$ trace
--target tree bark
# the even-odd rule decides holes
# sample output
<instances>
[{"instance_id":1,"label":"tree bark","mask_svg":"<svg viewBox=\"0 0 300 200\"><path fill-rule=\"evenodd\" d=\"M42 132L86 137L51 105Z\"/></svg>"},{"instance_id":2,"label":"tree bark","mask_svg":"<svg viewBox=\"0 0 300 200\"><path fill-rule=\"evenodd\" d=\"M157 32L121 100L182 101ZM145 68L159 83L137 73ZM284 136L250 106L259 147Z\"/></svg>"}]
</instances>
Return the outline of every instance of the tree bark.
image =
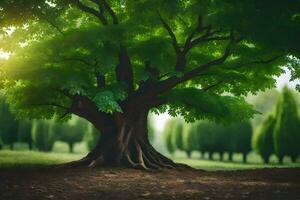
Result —
<instances>
[{"instance_id":1,"label":"tree bark","mask_svg":"<svg viewBox=\"0 0 300 200\"><path fill-rule=\"evenodd\" d=\"M117 166L141 169L153 169L166 168L189 167L185 165L175 163L155 150L150 143L148 139L147 122L147 118L148 112L146 111L136 114L132 113L128 114L118 114L106 121L105 128L100 130L101 136L96 146L87 156L80 160L70 163L73 166L87 166L91 167L106 166ZM102 126L94 124L96 128Z\"/></svg>"}]
</instances>

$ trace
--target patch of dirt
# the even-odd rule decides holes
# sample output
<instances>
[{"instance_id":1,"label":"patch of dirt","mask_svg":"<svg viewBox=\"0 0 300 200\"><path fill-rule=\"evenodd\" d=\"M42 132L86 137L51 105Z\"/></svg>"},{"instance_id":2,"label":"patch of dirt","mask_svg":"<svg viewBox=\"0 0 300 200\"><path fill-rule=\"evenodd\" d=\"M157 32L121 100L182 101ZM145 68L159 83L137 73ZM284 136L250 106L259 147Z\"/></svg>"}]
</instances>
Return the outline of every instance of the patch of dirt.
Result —
<instances>
[{"instance_id":1,"label":"patch of dirt","mask_svg":"<svg viewBox=\"0 0 300 200\"><path fill-rule=\"evenodd\" d=\"M69 199L76 200L133 200L137 199L178 200L190 199L201 200L229 199L278 200L300 200L300 169L264 169L237 171L229 171L207 172L196 170L174 170L146 171L126 169L107 169L28 169L27 170L5 169L0 169L0 199L3 200L32 200L50 199L61 200Z\"/></svg>"}]
</instances>

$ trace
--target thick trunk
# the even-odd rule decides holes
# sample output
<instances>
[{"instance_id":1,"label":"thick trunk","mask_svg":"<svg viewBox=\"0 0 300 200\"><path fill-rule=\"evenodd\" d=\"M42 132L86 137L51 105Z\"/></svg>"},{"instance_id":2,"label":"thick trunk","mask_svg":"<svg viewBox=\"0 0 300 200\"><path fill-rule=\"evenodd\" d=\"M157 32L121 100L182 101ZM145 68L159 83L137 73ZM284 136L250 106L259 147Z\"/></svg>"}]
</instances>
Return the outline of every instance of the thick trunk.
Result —
<instances>
[{"instance_id":1,"label":"thick trunk","mask_svg":"<svg viewBox=\"0 0 300 200\"><path fill-rule=\"evenodd\" d=\"M146 169L171 168L180 167L186 165L177 164L175 163L158 152L153 148L148 139L147 122L147 112L146 112L134 117L125 117L125 115L118 115L106 125L105 130L101 130L101 137L96 146L86 157L79 161L76 161L72 164L92 167L103 166L119 166L135 168Z\"/></svg>"}]
</instances>

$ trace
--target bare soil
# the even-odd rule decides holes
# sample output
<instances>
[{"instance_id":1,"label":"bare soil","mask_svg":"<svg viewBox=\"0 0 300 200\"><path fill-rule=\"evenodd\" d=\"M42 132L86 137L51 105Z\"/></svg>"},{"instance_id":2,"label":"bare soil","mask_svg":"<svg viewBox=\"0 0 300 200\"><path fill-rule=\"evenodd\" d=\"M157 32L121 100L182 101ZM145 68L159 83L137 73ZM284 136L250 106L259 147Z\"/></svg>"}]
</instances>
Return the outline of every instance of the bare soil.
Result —
<instances>
[{"instance_id":1,"label":"bare soil","mask_svg":"<svg viewBox=\"0 0 300 200\"><path fill-rule=\"evenodd\" d=\"M38 169L0 169L0 200L18 200L25 199L40 200L49 199L62 200L66 199L79 200L128 200L140 199L175 200L193 199L197 200L223 199L284 200L300 200L300 169L265 169L234 171L226 171L208 172L197 170L166 170L146 171L130 169L87 169L83 168L79 169L57 169L42 168Z\"/></svg>"}]
</instances>

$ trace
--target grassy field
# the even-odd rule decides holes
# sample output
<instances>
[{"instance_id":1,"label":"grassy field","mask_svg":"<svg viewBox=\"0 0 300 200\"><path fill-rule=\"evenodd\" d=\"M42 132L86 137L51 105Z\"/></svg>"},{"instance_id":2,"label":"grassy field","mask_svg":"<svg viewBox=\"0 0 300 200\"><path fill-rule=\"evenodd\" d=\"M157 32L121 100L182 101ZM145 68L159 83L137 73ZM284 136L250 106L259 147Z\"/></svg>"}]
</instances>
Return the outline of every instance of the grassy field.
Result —
<instances>
[{"instance_id":1,"label":"grassy field","mask_svg":"<svg viewBox=\"0 0 300 200\"><path fill-rule=\"evenodd\" d=\"M85 154L81 153L73 154L52 152L54 153L45 153L33 151L18 151L2 150L0 153L0 168L24 168L40 166L45 166L55 164L63 163L82 158ZM286 164L282 165L278 165L274 162L276 162L275 157L271 159L272 163L268 165L261 164L261 162L258 156L254 154L249 155L249 164L244 164L240 162L241 159L239 155L234 155L235 162L225 162L205 160L197 159L198 155L194 155L194 157L190 159L187 158L183 155L179 154L175 157L172 158L177 162L185 163L195 168L207 170L211 171L218 170L235 170L250 169L270 167L300 167L300 163L291 164L287 158L286 160ZM217 159L217 157L214 158Z\"/></svg>"}]
</instances>

